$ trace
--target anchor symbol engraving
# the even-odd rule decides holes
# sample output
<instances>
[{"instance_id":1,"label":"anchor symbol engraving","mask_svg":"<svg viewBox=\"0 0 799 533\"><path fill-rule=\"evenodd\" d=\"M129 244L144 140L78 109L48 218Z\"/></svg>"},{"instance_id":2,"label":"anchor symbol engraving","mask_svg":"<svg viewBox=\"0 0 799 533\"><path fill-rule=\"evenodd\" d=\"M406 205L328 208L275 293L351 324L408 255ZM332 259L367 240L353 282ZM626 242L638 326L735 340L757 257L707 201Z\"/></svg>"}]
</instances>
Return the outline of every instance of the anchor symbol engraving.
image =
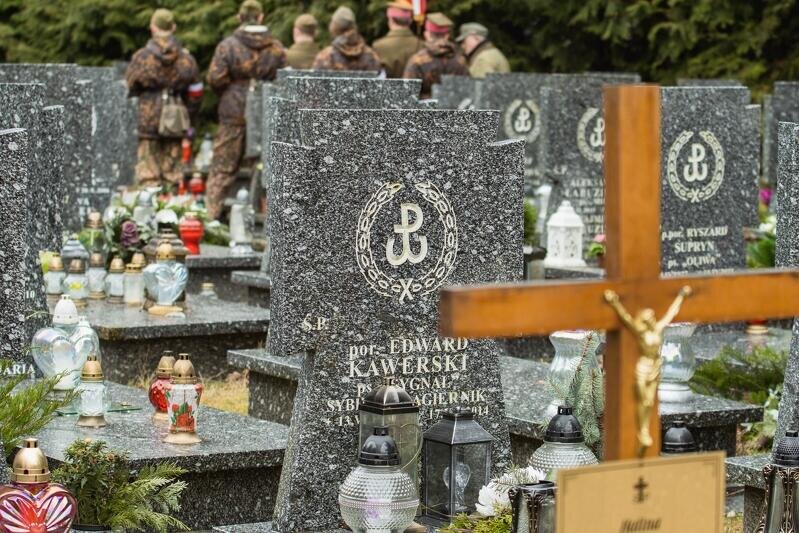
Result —
<instances>
[{"instance_id":1,"label":"anchor symbol engraving","mask_svg":"<svg viewBox=\"0 0 799 533\"><path fill-rule=\"evenodd\" d=\"M691 155L687 158L689 163L683 166L683 176L686 181L690 183L697 181L704 181L707 177L708 171L708 167L706 163L703 163L706 153L705 147L699 143L692 143L691 150Z\"/></svg>"},{"instance_id":2,"label":"anchor symbol engraving","mask_svg":"<svg viewBox=\"0 0 799 533\"><path fill-rule=\"evenodd\" d=\"M599 117L596 122L595 126L592 131L589 137L589 142L592 147L595 148L603 147L605 143L604 127L604 119L601 117Z\"/></svg>"},{"instance_id":3,"label":"anchor symbol engraving","mask_svg":"<svg viewBox=\"0 0 799 533\"><path fill-rule=\"evenodd\" d=\"M526 133L531 130L533 125L531 119L531 113L529 109L525 106L520 108L513 125L514 129L517 133Z\"/></svg>"},{"instance_id":4,"label":"anchor symbol engraving","mask_svg":"<svg viewBox=\"0 0 799 533\"><path fill-rule=\"evenodd\" d=\"M401 224L394 224L394 232L402 235L402 252L398 255L394 253L395 236L389 238L386 244L386 258L392 266L399 266L409 261L413 264L417 264L424 260L427 254L428 249L426 236L419 236L420 249L418 254L413 253L411 249L410 240L410 234L418 231L422 224L424 217L421 209L416 203L401 203ZM412 211L416 218L412 224L409 223L409 215Z\"/></svg>"}]
</instances>

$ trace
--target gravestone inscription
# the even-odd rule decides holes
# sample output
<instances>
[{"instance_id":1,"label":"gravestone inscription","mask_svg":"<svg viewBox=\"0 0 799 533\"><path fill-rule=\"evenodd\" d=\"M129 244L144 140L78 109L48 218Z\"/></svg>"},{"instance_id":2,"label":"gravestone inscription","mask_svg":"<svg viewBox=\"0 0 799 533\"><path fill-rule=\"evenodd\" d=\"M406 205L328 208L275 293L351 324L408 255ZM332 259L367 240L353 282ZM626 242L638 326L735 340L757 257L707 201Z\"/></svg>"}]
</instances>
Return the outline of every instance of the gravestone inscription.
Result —
<instances>
[{"instance_id":1,"label":"gravestone inscription","mask_svg":"<svg viewBox=\"0 0 799 533\"><path fill-rule=\"evenodd\" d=\"M495 341L438 337L438 290L445 284L508 281L521 278L523 141L494 142L499 117L497 112L401 110L300 110L299 115L302 146L274 145L274 173L280 186L273 211L279 219L279 268L273 276L272 306L281 310L270 322L269 350L278 355L306 354L294 408L275 515L277 529L284 531L328 529L339 522L335 492L356 460L358 399L386 376L392 376L421 403L421 425L426 428L443 410L455 406L472 407L481 423L495 438L493 453L497 469L508 465L509 445L499 370L500 344Z\"/></svg>"},{"instance_id":2,"label":"gravestone inscription","mask_svg":"<svg viewBox=\"0 0 799 533\"><path fill-rule=\"evenodd\" d=\"M753 214L746 212L757 208L756 176L752 165L759 157L759 137L754 126L754 113L742 103L749 92L746 88L692 87L664 87L661 91L661 233L662 239L661 270L671 274L704 271L723 271L746 268L746 260L743 228L752 222Z\"/></svg>"}]
</instances>

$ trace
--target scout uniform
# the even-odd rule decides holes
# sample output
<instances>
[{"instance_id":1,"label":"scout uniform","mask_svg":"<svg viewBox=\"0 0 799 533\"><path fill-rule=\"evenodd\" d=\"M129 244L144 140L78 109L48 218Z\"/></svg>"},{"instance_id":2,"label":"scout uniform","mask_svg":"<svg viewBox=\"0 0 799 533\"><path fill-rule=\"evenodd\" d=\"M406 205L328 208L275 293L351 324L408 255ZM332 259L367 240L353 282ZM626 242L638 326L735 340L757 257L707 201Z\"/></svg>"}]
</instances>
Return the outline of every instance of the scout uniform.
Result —
<instances>
[{"instance_id":1,"label":"scout uniform","mask_svg":"<svg viewBox=\"0 0 799 533\"><path fill-rule=\"evenodd\" d=\"M451 20L441 13L430 13L425 23L425 28L427 40L425 47L410 58L406 66L403 77L410 79L422 79L422 85L420 97L424 99L431 97L433 84L439 83L443 74L468 76L469 73L466 60L457 46L448 39L449 32L453 24Z\"/></svg>"},{"instance_id":2,"label":"scout uniform","mask_svg":"<svg viewBox=\"0 0 799 533\"><path fill-rule=\"evenodd\" d=\"M363 38L358 32L353 11L347 7L341 6L334 12L330 25L331 32L335 37L331 45L322 50L315 59L312 68L316 70L334 70L379 71L381 67L380 59L376 52L366 44Z\"/></svg>"},{"instance_id":3,"label":"scout uniform","mask_svg":"<svg viewBox=\"0 0 799 533\"><path fill-rule=\"evenodd\" d=\"M287 51L287 63L291 68L298 69L311 69L315 58L319 52L318 44L314 41L307 41L305 42L295 42ZM294 28L309 36L314 36L317 28L317 22L313 15L307 14L302 14L294 21Z\"/></svg>"},{"instance_id":4,"label":"scout uniform","mask_svg":"<svg viewBox=\"0 0 799 533\"><path fill-rule=\"evenodd\" d=\"M466 23L461 26L459 35L455 41L461 43L470 35L475 35L483 39L467 56L469 66L470 76L477 78L483 78L489 73L505 73L510 72L510 65L505 55L488 40L488 29L480 23Z\"/></svg>"},{"instance_id":5,"label":"scout uniform","mask_svg":"<svg viewBox=\"0 0 799 533\"><path fill-rule=\"evenodd\" d=\"M245 116L246 95L252 79L263 80L273 80L278 70L286 65L286 53L281 43L273 37L265 26L245 22L230 36L224 39L216 48L207 76L208 83L220 97L218 108L219 127L214 141L212 162L206 186L206 205L209 218L218 218L221 213L226 192L235 179L243 153L246 127ZM238 15L241 20L254 20L263 13L260 3L256 0L244 0Z\"/></svg>"},{"instance_id":6,"label":"scout uniform","mask_svg":"<svg viewBox=\"0 0 799 533\"><path fill-rule=\"evenodd\" d=\"M414 54L423 48L424 44L410 29L410 23L412 19L412 6L409 0L399 0L388 4L386 15L388 19L407 21L408 27L390 29L385 36L374 41L372 46L381 58L381 62L388 78L401 78L408 60Z\"/></svg>"}]
</instances>

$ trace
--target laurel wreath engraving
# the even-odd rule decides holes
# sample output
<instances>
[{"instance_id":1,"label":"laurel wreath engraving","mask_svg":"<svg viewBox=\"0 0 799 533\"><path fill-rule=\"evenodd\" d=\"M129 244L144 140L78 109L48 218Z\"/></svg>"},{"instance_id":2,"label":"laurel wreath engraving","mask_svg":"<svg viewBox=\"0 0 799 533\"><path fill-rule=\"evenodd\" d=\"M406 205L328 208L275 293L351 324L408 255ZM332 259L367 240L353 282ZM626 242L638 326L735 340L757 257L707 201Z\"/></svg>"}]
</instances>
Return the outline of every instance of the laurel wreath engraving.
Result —
<instances>
[{"instance_id":1,"label":"laurel wreath engraving","mask_svg":"<svg viewBox=\"0 0 799 533\"><path fill-rule=\"evenodd\" d=\"M414 184L415 188L429 204L435 208L444 227L443 245L434 266L421 277L412 279L409 287L404 287L398 278L389 276L380 269L374 260L371 249L371 229L382 207L391 202L398 192L404 188L404 184L388 182L383 184L370 198L360 213L356 230L356 260L359 268L370 286L379 294L390 297L399 297L405 292L410 293L411 297L432 292L448 277L454 268L458 247L458 234L455 214L448 200L435 185L428 181Z\"/></svg>"},{"instance_id":2,"label":"laurel wreath engraving","mask_svg":"<svg viewBox=\"0 0 799 533\"><path fill-rule=\"evenodd\" d=\"M667 177L670 187L679 198L690 203L698 203L709 199L714 196L720 187L724 177L725 159L723 149L714 134L709 131L699 131L699 136L712 150L715 160L713 173L709 182L702 187L692 187L685 185L679 177L678 166L679 155L684 146L693 138L694 132L684 130L677 138L669 150L667 162Z\"/></svg>"},{"instance_id":3,"label":"laurel wreath engraving","mask_svg":"<svg viewBox=\"0 0 799 533\"><path fill-rule=\"evenodd\" d=\"M590 147L586 141L586 130L589 123L599 112L599 108L589 107L584 113L578 123L577 140L578 149L583 156L590 161L601 163L603 160L604 153L602 149L597 151Z\"/></svg>"},{"instance_id":4,"label":"laurel wreath engraving","mask_svg":"<svg viewBox=\"0 0 799 533\"><path fill-rule=\"evenodd\" d=\"M506 110L504 114L504 127L505 133L508 138L525 138L528 142L532 142L539 136L541 127L540 118L540 110L536 103L531 99L525 100L515 99ZM518 133L513 126L513 118L515 113L522 105L526 105L532 114L531 118L534 122L532 129L524 135Z\"/></svg>"}]
</instances>

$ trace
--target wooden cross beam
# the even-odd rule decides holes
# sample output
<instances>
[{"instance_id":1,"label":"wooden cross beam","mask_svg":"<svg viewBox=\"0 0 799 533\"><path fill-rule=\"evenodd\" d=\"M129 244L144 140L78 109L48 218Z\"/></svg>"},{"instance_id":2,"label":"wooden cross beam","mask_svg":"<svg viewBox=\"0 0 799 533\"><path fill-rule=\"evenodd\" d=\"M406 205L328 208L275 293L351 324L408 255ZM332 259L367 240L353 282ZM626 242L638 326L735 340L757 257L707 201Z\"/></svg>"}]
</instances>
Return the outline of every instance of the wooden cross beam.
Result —
<instances>
[{"instance_id":1,"label":"wooden cross beam","mask_svg":"<svg viewBox=\"0 0 799 533\"><path fill-rule=\"evenodd\" d=\"M703 323L799 316L799 270L762 270L753 272L660 278L660 88L652 85L610 86L604 89L606 135L605 156L605 225L607 248L605 259L607 279L594 281L548 282L447 288L441 291L440 325L441 335L469 337L509 337L547 334L557 330L578 328L607 330L607 348L604 360L606 391L604 446L605 458L611 460L638 457L635 368L639 355L638 342L604 298L607 289L617 292L623 305L633 314L645 308L653 309L661 317L685 285L693 289L678 316L680 321ZM660 424L656 402L649 427L654 443L646 452L645 456L657 456L660 450Z\"/></svg>"}]
</instances>

